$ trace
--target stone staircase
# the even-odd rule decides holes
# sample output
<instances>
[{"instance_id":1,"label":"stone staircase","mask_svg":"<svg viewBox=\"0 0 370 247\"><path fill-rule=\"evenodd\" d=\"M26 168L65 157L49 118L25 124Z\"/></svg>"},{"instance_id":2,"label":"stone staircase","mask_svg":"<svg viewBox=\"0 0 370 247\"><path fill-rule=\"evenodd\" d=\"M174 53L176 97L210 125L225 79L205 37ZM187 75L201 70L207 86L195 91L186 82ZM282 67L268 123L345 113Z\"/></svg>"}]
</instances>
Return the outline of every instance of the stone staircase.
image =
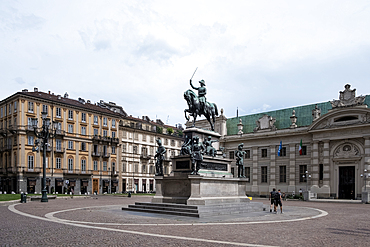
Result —
<instances>
[{"instance_id":1,"label":"stone staircase","mask_svg":"<svg viewBox=\"0 0 370 247\"><path fill-rule=\"evenodd\" d=\"M122 207L122 210L141 212L165 214L181 216L202 218L206 217L223 215L244 214L242 213L259 212L267 210L263 204L259 202L237 203L228 203L209 205L186 205L182 204L160 203L153 203L135 202L135 205L128 205L128 207Z\"/></svg>"}]
</instances>

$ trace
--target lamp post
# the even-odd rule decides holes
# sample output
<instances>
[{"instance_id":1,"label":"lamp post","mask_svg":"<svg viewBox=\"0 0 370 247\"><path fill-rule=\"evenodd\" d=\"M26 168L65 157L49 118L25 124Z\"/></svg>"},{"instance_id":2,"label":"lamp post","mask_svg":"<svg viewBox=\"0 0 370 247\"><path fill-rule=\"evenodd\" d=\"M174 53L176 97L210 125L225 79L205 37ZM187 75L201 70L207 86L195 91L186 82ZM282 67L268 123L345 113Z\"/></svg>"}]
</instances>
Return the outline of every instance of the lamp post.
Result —
<instances>
[{"instance_id":1,"label":"lamp post","mask_svg":"<svg viewBox=\"0 0 370 247\"><path fill-rule=\"evenodd\" d=\"M366 181L369 174L368 172L367 174L367 169L364 169L364 174L359 175L364 178L365 187L365 191L367 191L367 185Z\"/></svg>"},{"instance_id":2,"label":"lamp post","mask_svg":"<svg viewBox=\"0 0 370 247\"><path fill-rule=\"evenodd\" d=\"M37 123L37 118L33 118L33 123L34 133L37 138L41 140L41 145L43 149L43 169L42 188L42 195L41 202L48 202L46 186L46 150L48 145L48 139L52 137L52 135L49 130L50 120L51 119L47 118L47 114L46 112L42 112L42 120L43 122L41 130L38 130ZM35 147L32 148L32 152L33 151L39 152L38 146L39 145L39 141L35 141Z\"/></svg>"}]
</instances>

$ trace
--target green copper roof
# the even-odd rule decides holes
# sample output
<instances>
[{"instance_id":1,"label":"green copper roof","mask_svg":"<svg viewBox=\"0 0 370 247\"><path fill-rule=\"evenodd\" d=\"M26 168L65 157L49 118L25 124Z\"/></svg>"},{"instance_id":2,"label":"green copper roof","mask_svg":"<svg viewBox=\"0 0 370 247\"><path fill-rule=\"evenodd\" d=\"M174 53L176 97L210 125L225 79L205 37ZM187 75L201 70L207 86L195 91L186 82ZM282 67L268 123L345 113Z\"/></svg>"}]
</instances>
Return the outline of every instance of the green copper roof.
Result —
<instances>
[{"instance_id":1,"label":"green copper roof","mask_svg":"<svg viewBox=\"0 0 370 247\"><path fill-rule=\"evenodd\" d=\"M295 114L297 118L297 122L296 123L298 127L308 126L312 123L313 119L312 115L312 111L315 107L316 104L309 104L311 105L306 105L294 107L278 110L249 115L242 116L231 118L227 120L227 135L236 135L238 132L237 124L239 123L239 119L242 119L243 129L243 133L251 133L256 126L256 121L264 115L270 116L276 119L275 125L277 129L285 129L290 127L291 123L290 116L292 116L292 111L295 110ZM327 102L317 103L318 108L321 109L321 116L327 113L332 107L330 101ZM370 95L366 95L365 102L364 102L369 108L370 104Z\"/></svg>"}]
</instances>

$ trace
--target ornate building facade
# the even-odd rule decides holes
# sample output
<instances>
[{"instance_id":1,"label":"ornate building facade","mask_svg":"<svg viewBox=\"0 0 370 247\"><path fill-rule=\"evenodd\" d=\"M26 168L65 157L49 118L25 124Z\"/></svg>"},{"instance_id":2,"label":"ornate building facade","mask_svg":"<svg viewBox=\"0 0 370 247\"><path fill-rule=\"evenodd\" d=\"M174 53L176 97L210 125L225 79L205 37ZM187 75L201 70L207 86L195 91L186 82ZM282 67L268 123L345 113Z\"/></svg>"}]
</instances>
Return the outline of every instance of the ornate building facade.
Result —
<instances>
[{"instance_id":1,"label":"ornate building facade","mask_svg":"<svg viewBox=\"0 0 370 247\"><path fill-rule=\"evenodd\" d=\"M351 89L347 83L344 90L339 93L339 99L334 101L302 106L226 119L223 114L216 120L216 129L222 136L220 144L228 158L234 159L234 152L240 143L244 143L245 159L244 158L245 173L249 181L246 193L253 196L267 195L273 188L277 188L288 194L297 194L301 191L308 190L316 194L318 198L336 198L351 199L360 198L362 193L365 189L365 180L369 188L369 179L364 179L370 169L370 108L370 95L356 97L356 89ZM196 125L207 128L207 123L203 120ZM234 160L232 171L237 171Z\"/></svg>"},{"instance_id":2,"label":"ornate building facade","mask_svg":"<svg viewBox=\"0 0 370 247\"><path fill-rule=\"evenodd\" d=\"M183 143L183 137L181 125L175 127L164 124L161 120L157 119L155 122L151 120L146 116L142 117L142 119L129 116L130 117L123 118L120 123L121 157L121 176L120 190L123 191L144 192L143 193L155 191L155 182L154 178L155 172L155 155L158 147L157 144L156 139L161 139L163 145L166 149L163 171L165 176L170 175L172 171L172 166L171 157L179 155L182 143Z\"/></svg>"},{"instance_id":3,"label":"ornate building facade","mask_svg":"<svg viewBox=\"0 0 370 247\"><path fill-rule=\"evenodd\" d=\"M75 194L88 192L107 193L118 191L119 174L117 170L119 159L119 141L118 136L119 124L122 114L84 100L80 98L77 100L69 99L67 92L63 97L50 92L44 93L35 88L33 92L26 90L14 94L0 102L0 191L9 193L14 192L41 193L43 154L42 148L39 153L32 150L38 141L34 133L34 126L35 120L38 128L42 127L41 112L46 113L51 122L50 132L54 138L49 138L46 153L46 182L48 193L65 193L73 190Z\"/></svg>"}]
</instances>

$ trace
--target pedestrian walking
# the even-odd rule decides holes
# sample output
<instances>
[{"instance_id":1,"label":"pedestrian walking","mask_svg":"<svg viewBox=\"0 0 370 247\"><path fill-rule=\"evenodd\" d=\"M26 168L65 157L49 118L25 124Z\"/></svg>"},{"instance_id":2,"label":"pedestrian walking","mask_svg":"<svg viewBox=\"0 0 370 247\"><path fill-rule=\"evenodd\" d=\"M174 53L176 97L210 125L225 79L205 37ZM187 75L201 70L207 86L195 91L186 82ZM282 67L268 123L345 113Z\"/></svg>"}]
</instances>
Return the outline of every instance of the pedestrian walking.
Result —
<instances>
[{"instance_id":1,"label":"pedestrian walking","mask_svg":"<svg viewBox=\"0 0 370 247\"><path fill-rule=\"evenodd\" d=\"M275 188L272 188L274 189L270 192L269 197L269 201L271 201L270 210L270 212L272 212L272 208L274 204L275 198L275 194L277 193ZM275 210L275 207L274 208Z\"/></svg>"},{"instance_id":2,"label":"pedestrian walking","mask_svg":"<svg viewBox=\"0 0 370 247\"><path fill-rule=\"evenodd\" d=\"M275 201L274 208L274 212L277 213L277 207L279 204L280 208L281 214L283 213L282 200L281 194L281 190L279 189L277 193L275 195Z\"/></svg>"}]
</instances>

